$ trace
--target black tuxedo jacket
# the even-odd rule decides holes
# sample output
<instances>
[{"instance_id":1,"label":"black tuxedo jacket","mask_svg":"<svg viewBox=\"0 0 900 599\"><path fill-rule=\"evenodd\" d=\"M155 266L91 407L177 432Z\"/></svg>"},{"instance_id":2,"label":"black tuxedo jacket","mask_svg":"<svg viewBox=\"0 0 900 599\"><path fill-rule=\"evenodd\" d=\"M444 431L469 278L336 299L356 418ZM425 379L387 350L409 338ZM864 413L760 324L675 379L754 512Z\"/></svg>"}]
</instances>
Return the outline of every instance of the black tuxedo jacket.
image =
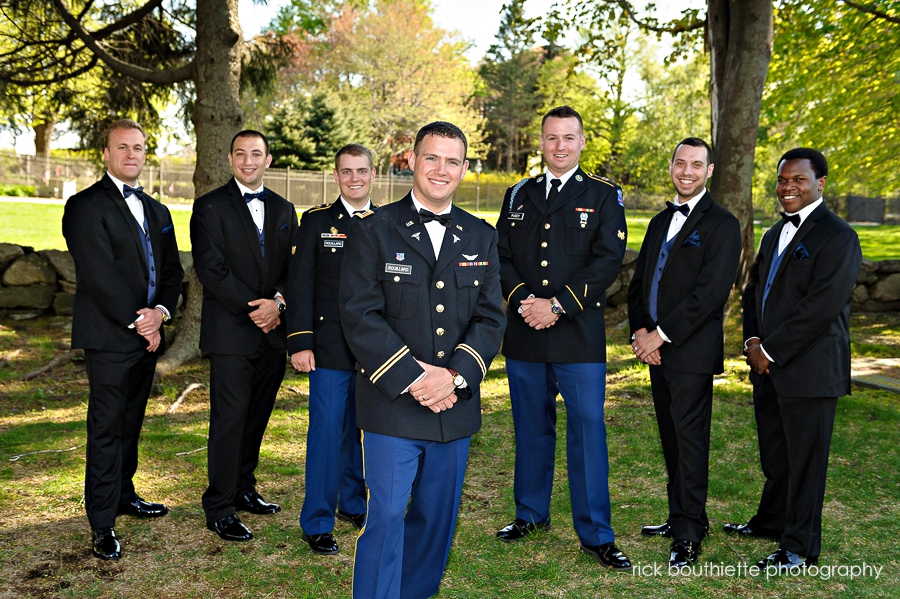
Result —
<instances>
[{"instance_id":1,"label":"black tuxedo jacket","mask_svg":"<svg viewBox=\"0 0 900 599\"><path fill-rule=\"evenodd\" d=\"M231 179L227 184L200 197L195 201L190 225L194 266L204 290L201 323L200 347L205 352L234 355L249 355L258 348L263 334L274 349L285 348L285 318L276 329L265 335L248 316L253 309L247 302L262 298L272 299L279 290L285 295L285 302L290 306L291 300L285 291L292 240L297 230L296 210L292 204L270 190L265 201L264 227L265 237L265 259L262 254L255 224L235 180Z\"/></svg>"},{"instance_id":2,"label":"black tuxedo jacket","mask_svg":"<svg viewBox=\"0 0 900 599\"><path fill-rule=\"evenodd\" d=\"M547 206L544 175L525 180L507 190L498 221L501 290L508 303L508 323L502 353L509 358L535 362L585 363L606 361L606 341L604 317L605 292L612 284L620 271L625 249L627 233L621 189L610 182L587 175L579 168L565 184L551 206ZM520 302L532 294L538 298L548 299L555 296L565 312L554 326L539 331L529 327L518 313Z\"/></svg>"},{"instance_id":3,"label":"black tuxedo jacket","mask_svg":"<svg viewBox=\"0 0 900 599\"><path fill-rule=\"evenodd\" d=\"M741 251L741 234L738 220L714 200L708 191L700 199L675 238L659 283L657 302L658 323L652 320L649 313L649 296L659 254L671 221L672 214L667 208L651 218L638 258L628 292L629 325L632 333L642 328L652 331L659 326L671 341L660 348L661 358L666 367L676 371L700 374L716 374L724 371L723 311L735 278Z\"/></svg>"},{"instance_id":4,"label":"black tuxedo jacket","mask_svg":"<svg viewBox=\"0 0 900 599\"><path fill-rule=\"evenodd\" d=\"M339 311L339 287L342 264L347 248L351 218L340 199L333 203L311 208L303 214L294 244L296 250L291 258L288 291L292 306L287 312L287 348L289 354L307 350L314 350L316 366L330 369L355 370L356 362L344 338Z\"/></svg>"},{"instance_id":5,"label":"black tuxedo jacket","mask_svg":"<svg viewBox=\"0 0 900 599\"><path fill-rule=\"evenodd\" d=\"M66 203L62 224L63 233L76 266L76 288L71 347L116 352L145 351L148 342L128 326L137 318L136 310L147 307L148 269L141 241L141 232L121 193L107 174L102 179L88 188L72 196ZM183 280L183 271L180 263L172 219L166 207L146 194L141 193L140 197L148 224L157 276L157 289L154 305L161 305L174 315ZM161 355L165 349L164 336L156 353Z\"/></svg>"},{"instance_id":6,"label":"black tuxedo jacket","mask_svg":"<svg viewBox=\"0 0 900 599\"><path fill-rule=\"evenodd\" d=\"M858 236L848 224L829 210L823 202L805 220L786 249L768 296L764 314L762 310L763 292L784 222L777 223L764 235L743 296L744 338L760 337L765 350L775 361L769 367L772 384L779 395L787 397L839 397L850 393L850 362L849 317L852 291L856 282L862 259Z\"/></svg>"},{"instance_id":7,"label":"black tuxedo jacket","mask_svg":"<svg viewBox=\"0 0 900 599\"><path fill-rule=\"evenodd\" d=\"M349 346L361 366L356 388L357 426L366 431L403 438L447 442L470 436L481 427L479 386L500 346L505 322L500 291L496 231L485 222L454 206L450 214L453 220L443 239L440 256L435 259L430 238L409 196L382 207L366 218L351 220L350 236L354 237L343 265L340 288L340 316ZM463 376L473 392L469 399L459 399L452 409L436 414L419 404L405 389L424 372L415 360L438 366L453 368Z\"/></svg>"}]
</instances>

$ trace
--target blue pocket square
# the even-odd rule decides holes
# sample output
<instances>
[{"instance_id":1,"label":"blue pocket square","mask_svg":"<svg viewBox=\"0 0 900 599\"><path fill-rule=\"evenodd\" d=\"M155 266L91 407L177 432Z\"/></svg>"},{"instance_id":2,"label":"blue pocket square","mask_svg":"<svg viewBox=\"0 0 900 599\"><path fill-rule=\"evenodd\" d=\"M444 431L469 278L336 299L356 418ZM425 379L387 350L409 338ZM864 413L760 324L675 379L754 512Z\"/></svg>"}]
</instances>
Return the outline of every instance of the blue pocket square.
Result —
<instances>
[{"instance_id":1,"label":"blue pocket square","mask_svg":"<svg viewBox=\"0 0 900 599\"><path fill-rule=\"evenodd\" d=\"M285 231L289 230L289 224L285 223L280 227L280 231Z\"/></svg>"},{"instance_id":2,"label":"blue pocket square","mask_svg":"<svg viewBox=\"0 0 900 599\"><path fill-rule=\"evenodd\" d=\"M801 241L795 248L792 254L793 259L799 261L808 260L810 259L810 255L808 251L805 247Z\"/></svg>"},{"instance_id":3,"label":"blue pocket square","mask_svg":"<svg viewBox=\"0 0 900 599\"><path fill-rule=\"evenodd\" d=\"M161 231L162 234L165 234L170 232L173 231L174 227L174 225L167 225L169 226L165 226Z\"/></svg>"},{"instance_id":4,"label":"blue pocket square","mask_svg":"<svg viewBox=\"0 0 900 599\"><path fill-rule=\"evenodd\" d=\"M700 237L698 231L694 230L688 238L683 242L682 247L699 247L701 244Z\"/></svg>"}]
</instances>

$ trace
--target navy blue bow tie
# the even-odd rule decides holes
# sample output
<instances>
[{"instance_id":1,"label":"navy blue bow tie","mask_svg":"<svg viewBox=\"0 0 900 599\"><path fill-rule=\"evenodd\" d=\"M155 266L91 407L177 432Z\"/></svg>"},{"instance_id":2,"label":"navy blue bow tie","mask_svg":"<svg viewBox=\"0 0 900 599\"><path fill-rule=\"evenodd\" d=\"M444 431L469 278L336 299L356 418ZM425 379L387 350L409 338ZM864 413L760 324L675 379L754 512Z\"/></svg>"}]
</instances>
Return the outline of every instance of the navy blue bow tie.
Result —
<instances>
[{"instance_id":1,"label":"navy blue bow tie","mask_svg":"<svg viewBox=\"0 0 900 599\"><path fill-rule=\"evenodd\" d=\"M445 227L448 228L452 225L452 218L447 214L437 215L425 209L419 209L420 223L423 224L436 220Z\"/></svg>"},{"instance_id":2,"label":"navy blue bow tie","mask_svg":"<svg viewBox=\"0 0 900 599\"><path fill-rule=\"evenodd\" d=\"M799 214L788 215L787 213L781 212L782 219L791 223L796 227L794 228L799 228L801 222L801 218Z\"/></svg>"},{"instance_id":3,"label":"navy blue bow tie","mask_svg":"<svg viewBox=\"0 0 900 599\"><path fill-rule=\"evenodd\" d=\"M246 203L256 200L265 201L268 194L268 189L264 189L257 193L245 193L243 196Z\"/></svg>"},{"instance_id":4,"label":"navy blue bow tie","mask_svg":"<svg viewBox=\"0 0 900 599\"><path fill-rule=\"evenodd\" d=\"M141 195L143 188L142 186L138 187L132 187L124 183L123 188L123 196L126 198L132 195Z\"/></svg>"},{"instance_id":5,"label":"navy blue bow tie","mask_svg":"<svg viewBox=\"0 0 900 599\"><path fill-rule=\"evenodd\" d=\"M666 202L669 211L673 213L677 211L686 217L690 214L690 208L687 203L677 205L669 201Z\"/></svg>"}]
</instances>

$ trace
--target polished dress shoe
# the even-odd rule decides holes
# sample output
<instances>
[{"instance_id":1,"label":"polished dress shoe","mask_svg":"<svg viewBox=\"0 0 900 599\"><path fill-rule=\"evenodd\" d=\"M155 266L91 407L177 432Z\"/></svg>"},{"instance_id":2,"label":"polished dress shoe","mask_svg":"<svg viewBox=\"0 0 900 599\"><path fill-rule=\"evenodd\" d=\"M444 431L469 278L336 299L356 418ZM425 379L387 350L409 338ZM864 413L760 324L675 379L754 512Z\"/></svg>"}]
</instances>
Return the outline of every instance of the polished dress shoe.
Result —
<instances>
[{"instance_id":1,"label":"polished dress shoe","mask_svg":"<svg viewBox=\"0 0 900 599\"><path fill-rule=\"evenodd\" d=\"M215 532L222 540L239 542L248 541L253 538L252 532L246 527L236 515L232 514L213 521L207 520L207 528Z\"/></svg>"},{"instance_id":2,"label":"polished dress shoe","mask_svg":"<svg viewBox=\"0 0 900 599\"><path fill-rule=\"evenodd\" d=\"M92 552L94 556L104 560L117 560L121 558L122 553L121 546L112 528L102 528L93 531L92 538Z\"/></svg>"},{"instance_id":3,"label":"polished dress shoe","mask_svg":"<svg viewBox=\"0 0 900 599\"><path fill-rule=\"evenodd\" d=\"M335 554L339 552L339 548L331 532L311 535L303 534L303 540L309 544L311 550L315 553L325 555Z\"/></svg>"},{"instance_id":4,"label":"polished dress shoe","mask_svg":"<svg viewBox=\"0 0 900 599\"><path fill-rule=\"evenodd\" d=\"M268 515L278 513L281 509L278 504L266 502L259 494L256 490L251 490L236 499L234 503L235 509L259 515Z\"/></svg>"},{"instance_id":5,"label":"polished dress shoe","mask_svg":"<svg viewBox=\"0 0 900 599\"><path fill-rule=\"evenodd\" d=\"M511 542L520 540L532 534L546 531L550 529L550 523L549 519L541 522L532 522L517 518L513 522L496 532L496 537L505 542Z\"/></svg>"},{"instance_id":6,"label":"polished dress shoe","mask_svg":"<svg viewBox=\"0 0 900 599\"><path fill-rule=\"evenodd\" d=\"M338 519L352 523L356 528L361 529L365 523L366 519L366 513L358 514L352 514L341 510L337 510L336 515Z\"/></svg>"},{"instance_id":7,"label":"polished dress shoe","mask_svg":"<svg viewBox=\"0 0 900 599\"><path fill-rule=\"evenodd\" d=\"M670 552L670 556L668 564L669 568L680 568L689 566L696 561L701 551L701 542L697 542L681 539L674 539L671 545Z\"/></svg>"},{"instance_id":8,"label":"polished dress shoe","mask_svg":"<svg viewBox=\"0 0 900 599\"><path fill-rule=\"evenodd\" d=\"M129 503L119 503L117 511L117 515L128 515L145 518L153 518L165 516L169 510L165 504L148 502L139 497L135 497L133 501Z\"/></svg>"},{"instance_id":9,"label":"polished dress shoe","mask_svg":"<svg viewBox=\"0 0 900 599\"><path fill-rule=\"evenodd\" d=\"M581 543L581 551L596 558L605 567L610 569L623 571L632 569L632 565L628 557L611 542L595 546L588 546Z\"/></svg>"},{"instance_id":10,"label":"polished dress shoe","mask_svg":"<svg viewBox=\"0 0 900 599\"><path fill-rule=\"evenodd\" d=\"M645 536L656 536L671 537L671 532L668 520L666 520L663 524L657 525L647 525L642 527L641 534Z\"/></svg>"},{"instance_id":11,"label":"polished dress shoe","mask_svg":"<svg viewBox=\"0 0 900 599\"><path fill-rule=\"evenodd\" d=\"M818 560L818 556L810 557L805 558L795 553L779 547L776 552L762 559L756 563L756 567L760 570L766 572L771 572L773 568L777 573L785 573L816 565Z\"/></svg>"},{"instance_id":12,"label":"polished dress shoe","mask_svg":"<svg viewBox=\"0 0 900 599\"><path fill-rule=\"evenodd\" d=\"M726 523L723 527L723 532L727 534L735 534L739 537L748 538L768 538L777 541L781 540L781 533L773 530L760 527L751 526L750 523L744 524L736 524Z\"/></svg>"}]
</instances>

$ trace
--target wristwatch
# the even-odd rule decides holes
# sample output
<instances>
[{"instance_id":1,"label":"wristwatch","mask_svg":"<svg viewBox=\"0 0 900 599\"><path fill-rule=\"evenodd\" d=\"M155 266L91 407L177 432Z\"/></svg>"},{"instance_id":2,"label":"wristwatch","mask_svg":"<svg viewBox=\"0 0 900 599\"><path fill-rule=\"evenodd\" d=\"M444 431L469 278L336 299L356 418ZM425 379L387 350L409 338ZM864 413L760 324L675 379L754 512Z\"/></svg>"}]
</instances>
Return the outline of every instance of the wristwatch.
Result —
<instances>
[{"instance_id":1,"label":"wristwatch","mask_svg":"<svg viewBox=\"0 0 900 599\"><path fill-rule=\"evenodd\" d=\"M558 315L563 314L563 308L557 303L555 298L553 296L549 301L552 313Z\"/></svg>"},{"instance_id":2,"label":"wristwatch","mask_svg":"<svg viewBox=\"0 0 900 599\"><path fill-rule=\"evenodd\" d=\"M464 377L457 371L453 369L448 367L447 369L453 378L453 383L455 387L460 388L466 384Z\"/></svg>"},{"instance_id":3,"label":"wristwatch","mask_svg":"<svg viewBox=\"0 0 900 599\"><path fill-rule=\"evenodd\" d=\"M274 300L278 309L280 315L282 313L286 310L286 305L279 297L275 297Z\"/></svg>"}]
</instances>

